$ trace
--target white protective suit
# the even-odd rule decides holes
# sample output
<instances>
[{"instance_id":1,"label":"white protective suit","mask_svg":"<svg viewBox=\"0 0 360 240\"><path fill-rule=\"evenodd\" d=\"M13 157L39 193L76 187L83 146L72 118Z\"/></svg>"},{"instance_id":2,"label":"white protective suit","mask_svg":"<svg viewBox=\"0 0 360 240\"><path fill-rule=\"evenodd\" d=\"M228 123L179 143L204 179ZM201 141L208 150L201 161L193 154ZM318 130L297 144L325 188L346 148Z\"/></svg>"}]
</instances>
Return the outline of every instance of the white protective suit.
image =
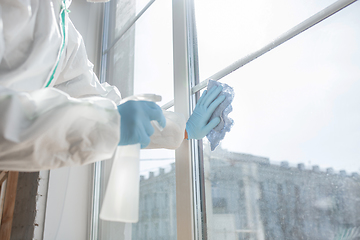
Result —
<instances>
[{"instance_id":1,"label":"white protective suit","mask_svg":"<svg viewBox=\"0 0 360 240\"><path fill-rule=\"evenodd\" d=\"M101 85L93 71L93 66L88 60L84 44L82 38L73 25L68 16L67 8L71 2L62 3L58 0L0 0L0 159L0 169L22 171L31 171L86 164L111 158L117 146L120 137L120 116L116 107L120 102L121 98L118 89L105 83ZM164 112L168 124L162 133L156 129L148 148L177 148L184 138L185 120L183 116L169 112Z\"/></svg>"}]
</instances>

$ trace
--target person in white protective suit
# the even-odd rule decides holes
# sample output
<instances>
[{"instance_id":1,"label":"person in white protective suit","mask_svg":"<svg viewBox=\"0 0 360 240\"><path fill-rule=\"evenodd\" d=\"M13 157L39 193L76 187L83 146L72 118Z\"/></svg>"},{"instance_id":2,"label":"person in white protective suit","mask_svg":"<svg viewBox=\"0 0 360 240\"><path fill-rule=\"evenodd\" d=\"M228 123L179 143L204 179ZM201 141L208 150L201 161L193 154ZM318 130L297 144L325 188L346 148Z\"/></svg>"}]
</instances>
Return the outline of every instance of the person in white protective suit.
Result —
<instances>
[{"instance_id":1,"label":"person in white protective suit","mask_svg":"<svg viewBox=\"0 0 360 240\"><path fill-rule=\"evenodd\" d=\"M211 114L224 99L218 96L222 88L203 94L197 105L193 114L187 122L182 115L170 112L161 111L155 103L143 101L129 101L120 105L121 97L117 88L106 83L100 84L87 57L85 48L82 38L70 20L68 10L71 1L47 0L0 0L0 170L33 171L86 164L111 158L117 146L138 143L144 148L164 148L175 149L182 143L185 132L188 139L200 139L219 123L220 119L215 119L208 123ZM150 125L152 120L158 121L165 129L161 132Z\"/></svg>"}]
</instances>

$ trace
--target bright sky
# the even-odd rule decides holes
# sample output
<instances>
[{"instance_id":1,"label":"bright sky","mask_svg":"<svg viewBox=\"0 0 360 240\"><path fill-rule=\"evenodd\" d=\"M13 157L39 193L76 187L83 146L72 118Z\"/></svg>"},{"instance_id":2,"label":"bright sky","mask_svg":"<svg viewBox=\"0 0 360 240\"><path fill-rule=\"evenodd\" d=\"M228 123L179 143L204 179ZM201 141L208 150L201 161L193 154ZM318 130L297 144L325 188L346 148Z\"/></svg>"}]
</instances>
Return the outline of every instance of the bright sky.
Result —
<instances>
[{"instance_id":1,"label":"bright sky","mask_svg":"<svg viewBox=\"0 0 360 240\"><path fill-rule=\"evenodd\" d=\"M360 3L358 2L259 58L221 80L234 88L236 95L233 105L234 111L231 116L235 120L235 125L222 144L224 149L268 157L273 161L288 161L292 163L304 163L308 165L318 165L323 168L332 167L337 170L345 169L349 172L360 171L360 49L359 45L360 39ZM213 69L220 69L269 42L275 37L333 2L334 1L290 1L286 0L258 1L208 1L196 1L199 10L197 14L201 80L215 73ZM201 12L201 6L209 8Z\"/></svg>"},{"instance_id":2,"label":"bright sky","mask_svg":"<svg viewBox=\"0 0 360 240\"><path fill-rule=\"evenodd\" d=\"M245 66L221 80L234 88L236 96L233 103L233 112L230 116L234 119L235 125L223 142L222 147L232 151L267 157L273 162L287 161L292 164L303 163L309 167L317 164L323 169L331 167L337 170L344 169L348 172L360 172L360 24L360 2L355 2L351 6ZM196 12L198 36L200 79L203 80L235 61L257 49L298 23L334 2L327 0L304 0L300 1L278 0L241 1L237 0L196 0ZM137 27L135 74L137 84L135 88L136 93L153 92L162 95L165 100L160 105L173 99L172 90L172 64L171 1L158 0L140 20ZM142 151L143 158L173 158L173 151L152 151ZM144 161L141 168L143 172L171 162L170 159L160 161ZM145 5L147 1L139 1L139 8ZM152 85L140 80L144 79Z\"/></svg>"}]
</instances>

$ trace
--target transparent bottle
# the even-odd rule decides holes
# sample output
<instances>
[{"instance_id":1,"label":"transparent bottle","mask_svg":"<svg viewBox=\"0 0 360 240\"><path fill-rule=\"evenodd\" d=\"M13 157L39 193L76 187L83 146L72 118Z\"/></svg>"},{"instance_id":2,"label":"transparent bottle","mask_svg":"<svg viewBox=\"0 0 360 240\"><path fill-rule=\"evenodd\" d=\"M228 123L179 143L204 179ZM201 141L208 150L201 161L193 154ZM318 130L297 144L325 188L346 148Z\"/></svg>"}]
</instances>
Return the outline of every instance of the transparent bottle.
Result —
<instances>
[{"instance_id":1,"label":"transparent bottle","mask_svg":"<svg viewBox=\"0 0 360 240\"><path fill-rule=\"evenodd\" d=\"M138 222L139 212L139 166L140 144L133 144L135 145L118 146L116 152L113 163L101 210L100 214L100 218L104 220L113 221L128 222L133 223Z\"/></svg>"},{"instance_id":2,"label":"transparent bottle","mask_svg":"<svg viewBox=\"0 0 360 240\"><path fill-rule=\"evenodd\" d=\"M118 146L115 155L106 190L100 213L100 218L104 220L134 223L138 222L139 214L139 193L140 171L139 165L140 157L140 144L133 144L135 145ZM131 100L137 101L138 100L143 100L157 102L161 101L161 96L153 94L143 94L141 95L133 96L123 99L121 103ZM158 123L157 121L152 121L154 126L160 131L164 130Z\"/></svg>"}]
</instances>

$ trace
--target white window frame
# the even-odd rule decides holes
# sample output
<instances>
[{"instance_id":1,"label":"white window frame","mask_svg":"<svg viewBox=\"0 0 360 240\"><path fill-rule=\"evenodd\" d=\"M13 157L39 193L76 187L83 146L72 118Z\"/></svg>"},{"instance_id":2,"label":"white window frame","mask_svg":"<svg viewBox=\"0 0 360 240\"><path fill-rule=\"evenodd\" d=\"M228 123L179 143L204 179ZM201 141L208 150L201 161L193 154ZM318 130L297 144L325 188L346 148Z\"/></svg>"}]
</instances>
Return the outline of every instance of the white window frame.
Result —
<instances>
[{"instance_id":1,"label":"white window frame","mask_svg":"<svg viewBox=\"0 0 360 240\"><path fill-rule=\"evenodd\" d=\"M290 39L305 31L330 16L358 0L339 0L300 23L261 48L245 57L240 59L206 79L199 83L198 75L197 56L196 27L194 13L194 0L172 0L173 28L173 47L174 89L174 99L161 107L167 109L174 106L175 111L181 113L187 118L189 117L198 97L200 89L205 88L209 79L217 81L280 45ZM206 207L204 169L204 165L202 157L202 141L192 141L184 140L181 146L175 151L176 171L177 239L182 240L184 239L189 240L207 239L206 218ZM108 17L110 4L105 4L104 13L102 56L100 75L100 81L104 81L106 73L106 54L122 36L141 16L152 4L156 0L150 0L143 10L127 23L120 35L107 47L107 40L109 21ZM90 240L96 240L98 235L100 188L101 163L95 163L93 174L93 199L91 219L91 229Z\"/></svg>"}]
</instances>

